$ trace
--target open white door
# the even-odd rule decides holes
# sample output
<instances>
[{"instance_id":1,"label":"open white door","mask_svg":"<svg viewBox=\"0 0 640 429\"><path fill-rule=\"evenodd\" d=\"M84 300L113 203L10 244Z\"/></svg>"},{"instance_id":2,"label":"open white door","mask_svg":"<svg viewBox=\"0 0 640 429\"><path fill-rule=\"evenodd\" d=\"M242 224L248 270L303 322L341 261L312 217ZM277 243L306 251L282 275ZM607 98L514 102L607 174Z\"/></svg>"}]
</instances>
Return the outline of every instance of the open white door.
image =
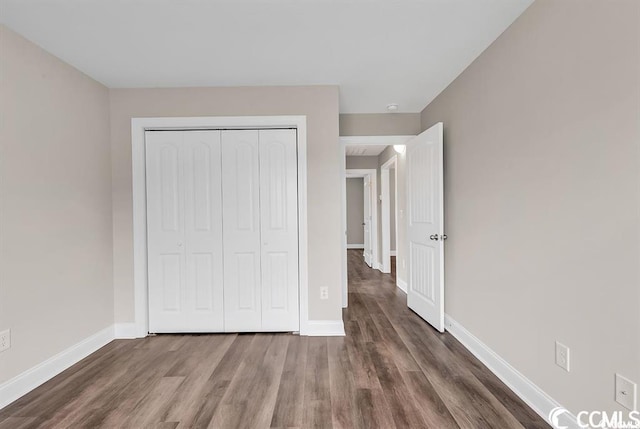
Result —
<instances>
[{"instance_id":1,"label":"open white door","mask_svg":"<svg viewBox=\"0 0 640 429\"><path fill-rule=\"evenodd\" d=\"M407 143L406 157L407 175L408 244L409 242L408 293L407 302L409 307L439 331L444 333L444 249L443 242L446 237L444 232L443 169L443 123L437 123Z\"/></svg>"},{"instance_id":2,"label":"open white door","mask_svg":"<svg viewBox=\"0 0 640 429\"><path fill-rule=\"evenodd\" d=\"M366 264L371 268L373 261L372 237L371 218L372 213L371 179L367 174L364 178L364 217L363 221L364 235L364 259Z\"/></svg>"}]
</instances>

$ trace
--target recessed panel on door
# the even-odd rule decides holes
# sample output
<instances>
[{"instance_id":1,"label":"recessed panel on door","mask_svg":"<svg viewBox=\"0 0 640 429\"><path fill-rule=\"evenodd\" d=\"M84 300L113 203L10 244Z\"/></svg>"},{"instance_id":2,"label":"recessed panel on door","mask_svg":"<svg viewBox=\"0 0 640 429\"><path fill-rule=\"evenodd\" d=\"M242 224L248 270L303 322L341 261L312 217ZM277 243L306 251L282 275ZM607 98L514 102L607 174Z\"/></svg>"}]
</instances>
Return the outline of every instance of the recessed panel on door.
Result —
<instances>
[{"instance_id":1,"label":"recessed panel on door","mask_svg":"<svg viewBox=\"0 0 640 429\"><path fill-rule=\"evenodd\" d=\"M261 236L261 278L262 300L262 331L295 331L299 330L298 275L298 238L297 175L297 139L295 130L259 130L260 171L260 214Z\"/></svg>"},{"instance_id":2,"label":"recessed panel on door","mask_svg":"<svg viewBox=\"0 0 640 429\"><path fill-rule=\"evenodd\" d=\"M224 308L225 328L226 332L262 331L262 292L260 287L261 277L260 204L259 136L257 130L222 131L222 178L223 200L224 280Z\"/></svg>"}]
</instances>

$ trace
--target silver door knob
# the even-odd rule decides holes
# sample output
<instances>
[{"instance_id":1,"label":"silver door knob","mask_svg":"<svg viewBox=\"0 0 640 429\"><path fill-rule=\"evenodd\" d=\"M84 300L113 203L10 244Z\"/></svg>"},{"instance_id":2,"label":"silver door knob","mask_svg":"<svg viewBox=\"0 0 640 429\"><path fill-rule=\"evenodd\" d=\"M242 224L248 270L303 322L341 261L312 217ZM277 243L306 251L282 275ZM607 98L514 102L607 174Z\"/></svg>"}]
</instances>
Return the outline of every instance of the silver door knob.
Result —
<instances>
[{"instance_id":1,"label":"silver door knob","mask_svg":"<svg viewBox=\"0 0 640 429\"><path fill-rule=\"evenodd\" d=\"M436 234L434 234L429 236L429 238L432 240L437 241L439 240L439 236Z\"/></svg>"}]
</instances>

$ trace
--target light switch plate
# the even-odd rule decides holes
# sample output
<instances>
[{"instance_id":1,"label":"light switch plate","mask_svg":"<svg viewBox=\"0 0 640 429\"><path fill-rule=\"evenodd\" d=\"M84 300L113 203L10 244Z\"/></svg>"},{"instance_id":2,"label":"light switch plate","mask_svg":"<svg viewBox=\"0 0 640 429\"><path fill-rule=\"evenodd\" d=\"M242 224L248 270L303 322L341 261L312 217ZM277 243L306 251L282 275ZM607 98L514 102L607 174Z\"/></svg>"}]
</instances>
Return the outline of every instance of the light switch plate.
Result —
<instances>
[{"instance_id":1,"label":"light switch plate","mask_svg":"<svg viewBox=\"0 0 640 429\"><path fill-rule=\"evenodd\" d=\"M557 341L556 340L555 347L555 360L556 364L568 372L570 372L570 351L569 347Z\"/></svg>"},{"instance_id":2,"label":"light switch plate","mask_svg":"<svg viewBox=\"0 0 640 429\"><path fill-rule=\"evenodd\" d=\"M625 377L619 374L615 374L615 401L626 408L632 411L635 411L637 400L637 384L633 382Z\"/></svg>"}]
</instances>

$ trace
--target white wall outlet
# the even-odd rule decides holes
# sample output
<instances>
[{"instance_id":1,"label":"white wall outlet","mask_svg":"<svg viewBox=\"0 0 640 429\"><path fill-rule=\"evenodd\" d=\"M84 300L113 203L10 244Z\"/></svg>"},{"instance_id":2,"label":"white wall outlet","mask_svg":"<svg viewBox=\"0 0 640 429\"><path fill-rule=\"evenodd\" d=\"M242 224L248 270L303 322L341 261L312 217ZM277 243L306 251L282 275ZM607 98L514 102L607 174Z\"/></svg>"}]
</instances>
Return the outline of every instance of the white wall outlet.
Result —
<instances>
[{"instance_id":1,"label":"white wall outlet","mask_svg":"<svg viewBox=\"0 0 640 429\"><path fill-rule=\"evenodd\" d=\"M636 411L637 397L637 384L619 374L615 374L615 401L626 408L632 411Z\"/></svg>"},{"instance_id":2,"label":"white wall outlet","mask_svg":"<svg viewBox=\"0 0 640 429\"><path fill-rule=\"evenodd\" d=\"M10 348L11 346L10 331L8 328L7 330L0 332L0 352L4 351Z\"/></svg>"},{"instance_id":3,"label":"white wall outlet","mask_svg":"<svg viewBox=\"0 0 640 429\"><path fill-rule=\"evenodd\" d=\"M402 268L405 269L406 269L406 263L404 257L402 260Z\"/></svg>"},{"instance_id":4,"label":"white wall outlet","mask_svg":"<svg viewBox=\"0 0 640 429\"><path fill-rule=\"evenodd\" d=\"M320 288L320 299L323 300L327 300L329 297L328 287L325 286Z\"/></svg>"},{"instance_id":5,"label":"white wall outlet","mask_svg":"<svg viewBox=\"0 0 640 429\"><path fill-rule=\"evenodd\" d=\"M568 372L570 372L570 349L565 345L557 341L556 340L555 347L555 360L556 364Z\"/></svg>"}]
</instances>

